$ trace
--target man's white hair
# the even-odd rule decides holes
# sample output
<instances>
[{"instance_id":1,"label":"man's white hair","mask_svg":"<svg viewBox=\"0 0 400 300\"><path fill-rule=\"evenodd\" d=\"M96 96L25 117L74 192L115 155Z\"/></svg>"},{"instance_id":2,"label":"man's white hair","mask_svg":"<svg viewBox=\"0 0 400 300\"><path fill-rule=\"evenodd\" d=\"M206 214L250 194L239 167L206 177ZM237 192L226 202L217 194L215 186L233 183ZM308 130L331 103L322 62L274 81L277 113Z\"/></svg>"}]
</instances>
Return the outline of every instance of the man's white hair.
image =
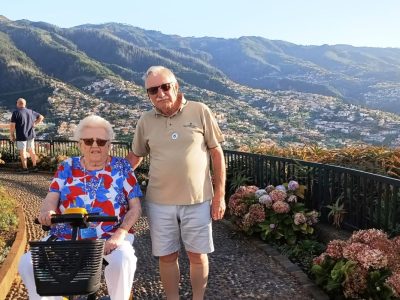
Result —
<instances>
[{"instance_id":1,"label":"man's white hair","mask_svg":"<svg viewBox=\"0 0 400 300\"><path fill-rule=\"evenodd\" d=\"M26 107L26 100L23 98L18 98L17 101L17 106L22 108Z\"/></svg>"},{"instance_id":2,"label":"man's white hair","mask_svg":"<svg viewBox=\"0 0 400 300\"><path fill-rule=\"evenodd\" d=\"M177 81L175 76L173 72L169 69L163 66L151 66L146 72L143 77L144 83L145 81L145 87L147 88L146 83L147 85L147 78L151 75L156 75L161 73L168 76L173 82L175 82Z\"/></svg>"},{"instance_id":3,"label":"man's white hair","mask_svg":"<svg viewBox=\"0 0 400 300\"><path fill-rule=\"evenodd\" d=\"M85 128L102 128L106 130L108 137L107 137L111 142L114 138L114 132L112 126L108 121L101 117L96 115L90 115L81 120L75 129L73 139L77 141L81 140L82 133Z\"/></svg>"}]
</instances>

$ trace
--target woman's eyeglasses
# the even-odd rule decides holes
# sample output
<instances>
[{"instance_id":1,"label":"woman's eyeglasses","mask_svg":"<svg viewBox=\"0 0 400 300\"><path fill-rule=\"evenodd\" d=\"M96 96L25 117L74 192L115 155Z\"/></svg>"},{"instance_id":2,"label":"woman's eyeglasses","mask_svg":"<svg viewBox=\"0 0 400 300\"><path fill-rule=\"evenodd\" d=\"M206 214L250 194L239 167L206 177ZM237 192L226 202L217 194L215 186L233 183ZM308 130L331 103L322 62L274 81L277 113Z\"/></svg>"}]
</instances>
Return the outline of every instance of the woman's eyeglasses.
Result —
<instances>
[{"instance_id":1,"label":"woman's eyeglasses","mask_svg":"<svg viewBox=\"0 0 400 300\"><path fill-rule=\"evenodd\" d=\"M172 82L170 83L165 83L159 86L151 87L147 89L148 94L153 95L157 94L158 93L158 89L161 88L162 90L162 91L166 92L170 90L172 86Z\"/></svg>"},{"instance_id":2,"label":"woman's eyeglasses","mask_svg":"<svg viewBox=\"0 0 400 300\"><path fill-rule=\"evenodd\" d=\"M102 147L106 145L106 143L110 140L101 139L85 138L81 138L81 139L87 147L88 146L92 146L95 141L97 145L97 146Z\"/></svg>"}]
</instances>

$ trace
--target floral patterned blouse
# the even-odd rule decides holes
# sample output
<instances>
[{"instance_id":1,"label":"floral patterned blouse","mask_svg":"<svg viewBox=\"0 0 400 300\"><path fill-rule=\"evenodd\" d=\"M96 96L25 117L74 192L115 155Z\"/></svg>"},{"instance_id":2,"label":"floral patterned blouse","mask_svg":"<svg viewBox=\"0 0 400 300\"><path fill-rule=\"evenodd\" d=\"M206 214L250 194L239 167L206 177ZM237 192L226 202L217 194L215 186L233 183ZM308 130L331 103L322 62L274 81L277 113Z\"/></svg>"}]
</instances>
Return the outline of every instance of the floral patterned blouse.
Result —
<instances>
[{"instance_id":1,"label":"floral patterned blouse","mask_svg":"<svg viewBox=\"0 0 400 300\"><path fill-rule=\"evenodd\" d=\"M80 229L80 237L94 239L99 238L108 239L118 228L129 208L127 200L143 196L132 169L129 163L126 159L118 157L111 157L111 161L103 169L90 171L84 169L81 165L81 157L73 157L67 159L60 164L50 185L49 192L56 192L60 194L59 203L56 213L62 214L66 208L77 207L86 208L88 213L98 213L102 215L119 217L119 223L109 222L105 222L91 223L90 229ZM50 234L55 235L59 240L71 239L72 228L67 224L54 224L51 229Z\"/></svg>"}]
</instances>

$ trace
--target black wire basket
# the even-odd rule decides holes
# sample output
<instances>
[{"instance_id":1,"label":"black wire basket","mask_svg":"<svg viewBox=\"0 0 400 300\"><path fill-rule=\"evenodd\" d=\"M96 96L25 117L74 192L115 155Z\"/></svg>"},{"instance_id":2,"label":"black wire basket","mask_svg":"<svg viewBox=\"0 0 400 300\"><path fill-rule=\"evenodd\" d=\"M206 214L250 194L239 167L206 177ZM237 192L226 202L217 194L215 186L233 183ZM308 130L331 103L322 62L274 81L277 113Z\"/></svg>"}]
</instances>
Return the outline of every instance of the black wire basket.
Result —
<instances>
[{"instance_id":1,"label":"black wire basket","mask_svg":"<svg viewBox=\"0 0 400 300\"><path fill-rule=\"evenodd\" d=\"M98 240L59 241L39 241L29 242L33 265L35 281L38 294L42 296L61 296L90 294L96 292L100 286L104 245L104 240Z\"/></svg>"}]
</instances>

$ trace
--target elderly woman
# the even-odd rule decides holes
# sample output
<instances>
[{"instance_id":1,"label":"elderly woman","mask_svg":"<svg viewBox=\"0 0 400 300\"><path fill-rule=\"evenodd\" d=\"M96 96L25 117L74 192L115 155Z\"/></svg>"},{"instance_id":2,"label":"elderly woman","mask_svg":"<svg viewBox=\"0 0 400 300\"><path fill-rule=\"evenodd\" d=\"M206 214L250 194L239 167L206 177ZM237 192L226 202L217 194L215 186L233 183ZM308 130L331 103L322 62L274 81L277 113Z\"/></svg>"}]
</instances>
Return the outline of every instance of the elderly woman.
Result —
<instances>
[{"instance_id":1,"label":"elderly woman","mask_svg":"<svg viewBox=\"0 0 400 300\"><path fill-rule=\"evenodd\" d=\"M74 139L78 140L81 156L70 158L61 163L50 185L49 191L41 206L39 218L40 223L44 225L51 225L50 219L52 214L63 213L67 208L78 207L85 208L90 213L99 213L103 215L119 216L121 221L113 226L107 226L101 223L92 228L81 229L80 236L84 238L101 238L106 240L105 244L104 257L108 264L105 269L105 275L108 291L112 300L121 300L129 298L136 268L136 257L132 245L134 237L132 233L132 227L138 219L141 213L141 205L138 197L142 195L134 174L128 161L123 158L109 156L111 141L114 137L113 130L109 122L98 116L85 117L76 128ZM41 297L36 293L30 251L21 258L19 266L19 272L28 290L30 299L60 299L60 297ZM71 238L71 229L68 225L58 224L51 227L50 235L62 240Z\"/></svg>"}]
</instances>

